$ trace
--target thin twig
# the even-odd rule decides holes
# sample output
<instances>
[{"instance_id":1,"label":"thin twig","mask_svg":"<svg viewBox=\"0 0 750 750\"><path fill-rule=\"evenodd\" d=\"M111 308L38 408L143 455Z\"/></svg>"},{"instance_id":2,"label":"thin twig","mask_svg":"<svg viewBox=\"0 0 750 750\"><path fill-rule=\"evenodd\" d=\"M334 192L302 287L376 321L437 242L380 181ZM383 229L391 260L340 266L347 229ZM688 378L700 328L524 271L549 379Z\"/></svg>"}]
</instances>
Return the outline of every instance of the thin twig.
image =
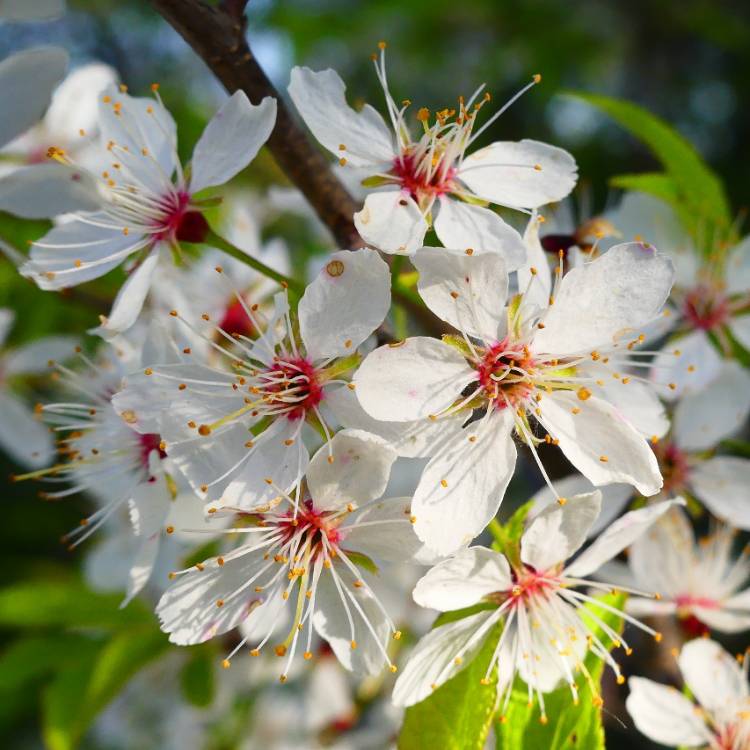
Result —
<instances>
[{"instance_id":1,"label":"thin twig","mask_svg":"<svg viewBox=\"0 0 750 750\"><path fill-rule=\"evenodd\" d=\"M359 206L332 172L328 161L298 124L283 100L260 66L250 50L245 37L245 20L242 14L243 3L239 0L224 1L220 6L211 6L200 0L150 0L153 7L168 21L203 60L230 93L241 89L255 105L268 95L276 98L278 107L276 124L267 145L288 178L303 193L322 221L332 233L340 247L353 249L364 245L351 219Z\"/></svg>"}]
</instances>

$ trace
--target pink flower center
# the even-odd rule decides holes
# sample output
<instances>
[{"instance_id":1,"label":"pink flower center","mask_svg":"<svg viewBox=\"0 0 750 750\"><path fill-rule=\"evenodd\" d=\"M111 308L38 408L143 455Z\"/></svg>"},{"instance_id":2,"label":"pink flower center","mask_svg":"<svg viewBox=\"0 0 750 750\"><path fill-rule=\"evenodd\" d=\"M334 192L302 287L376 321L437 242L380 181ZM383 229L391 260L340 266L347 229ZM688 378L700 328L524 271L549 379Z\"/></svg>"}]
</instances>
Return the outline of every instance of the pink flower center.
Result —
<instances>
[{"instance_id":1,"label":"pink flower center","mask_svg":"<svg viewBox=\"0 0 750 750\"><path fill-rule=\"evenodd\" d=\"M268 396L267 404L272 405L284 406L287 419L294 420L303 418L322 401L324 394L323 387L319 380L318 373L313 364L303 357L277 361L267 372L268 381L263 389Z\"/></svg>"},{"instance_id":2,"label":"pink flower center","mask_svg":"<svg viewBox=\"0 0 750 750\"><path fill-rule=\"evenodd\" d=\"M440 158L433 164L427 163L423 160L419 160L407 152L396 158L391 172L398 178L403 189L409 192L412 198L419 203L425 197L437 197L450 192L454 189L453 181L457 170L453 167L447 167L440 163Z\"/></svg>"},{"instance_id":3,"label":"pink flower center","mask_svg":"<svg viewBox=\"0 0 750 750\"><path fill-rule=\"evenodd\" d=\"M685 488L688 482L690 470L687 455L673 443L666 443L663 445L657 444L654 450L663 476L663 491L673 493Z\"/></svg>"},{"instance_id":4,"label":"pink flower center","mask_svg":"<svg viewBox=\"0 0 750 750\"><path fill-rule=\"evenodd\" d=\"M291 509L285 514L285 518L277 523L283 534L281 545L289 541L297 534L304 534L307 540L300 542L299 548L309 548L312 561L325 549L324 540L326 540L329 548L336 548L341 541L342 537L338 529L338 520L329 512L316 511L310 498L300 505L296 517Z\"/></svg>"},{"instance_id":5,"label":"pink flower center","mask_svg":"<svg viewBox=\"0 0 750 750\"><path fill-rule=\"evenodd\" d=\"M155 240L171 240L175 239L187 242L200 242L204 240L209 228L205 217L198 211L190 209L190 195L184 191L169 194L161 199L159 205L164 215L154 222L158 230L155 236Z\"/></svg>"},{"instance_id":6,"label":"pink flower center","mask_svg":"<svg viewBox=\"0 0 750 750\"><path fill-rule=\"evenodd\" d=\"M725 296L718 291L715 286L705 284L697 287L688 293L683 304L683 313L685 317L694 328L705 330L712 330L725 323L729 317L730 312L728 302Z\"/></svg>"},{"instance_id":7,"label":"pink flower center","mask_svg":"<svg viewBox=\"0 0 750 750\"><path fill-rule=\"evenodd\" d=\"M160 458L163 459L168 456L161 446L161 439L160 434L152 433L138 435L139 442L141 463L145 469L149 469L149 457L152 451L157 450Z\"/></svg>"},{"instance_id":8,"label":"pink flower center","mask_svg":"<svg viewBox=\"0 0 750 750\"><path fill-rule=\"evenodd\" d=\"M502 409L509 405L513 405L529 395L532 389L521 373L531 373L534 368L534 362L527 347L520 347L508 343L507 339L486 350L480 362L475 365L478 381L490 400L494 402L496 408Z\"/></svg>"}]
</instances>

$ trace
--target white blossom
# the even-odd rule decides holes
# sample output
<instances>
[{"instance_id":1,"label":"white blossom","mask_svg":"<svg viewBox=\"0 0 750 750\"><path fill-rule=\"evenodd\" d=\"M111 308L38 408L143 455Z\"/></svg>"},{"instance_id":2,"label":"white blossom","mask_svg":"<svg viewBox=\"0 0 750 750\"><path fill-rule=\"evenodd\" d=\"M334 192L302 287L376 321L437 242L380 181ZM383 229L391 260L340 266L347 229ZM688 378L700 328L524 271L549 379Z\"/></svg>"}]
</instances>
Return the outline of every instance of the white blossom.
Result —
<instances>
[{"instance_id":1,"label":"white blossom","mask_svg":"<svg viewBox=\"0 0 750 750\"><path fill-rule=\"evenodd\" d=\"M312 658L311 644L314 632L329 643L344 668L365 674L378 672L385 664L395 671L387 651L389 638L401 636L376 594L369 573L376 561L408 562L421 548L412 530L408 498L381 499L396 453L382 439L361 431L344 430L313 456L306 473L306 487L299 501L282 492L254 512L240 515L246 522L231 531L248 535L250 542L175 575L176 583L165 593L156 611L171 641L183 645L203 642L243 624L243 638L223 663L225 667L245 643L252 642L251 655L258 656L282 624L289 634L273 647L276 654L285 660L280 679L285 680L297 650L302 650L306 659Z\"/></svg>"},{"instance_id":2,"label":"white blossom","mask_svg":"<svg viewBox=\"0 0 750 750\"><path fill-rule=\"evenodd\" d=\"M115 398L115 407L143 433L158 431L165 442L167 452L197 492L215 508L226 506L246 510L266 503L278 494L275 485L290 493L307 468L308 454L302 429L310 424L329 441L331 436L321 409L332 389L347 385L343 375L358 362L357 347L382 323L390 304L390 278L387 265L373 250L335 252L315 280L307 288L298 306L298 327L292 321L286 292L278 293L273 317L268 321L254 305L248 306L241 295L236 297L258 337L227 333L206 316L213 335L218 335L220 344L207 337L212 348L224 357L231 371L195 363L148 367L142 374L129 377L124 391Z\"/></svg>"},{"instance_id":3,"label":"white blossom","mask_svg":"<svg viewBox=\"0 0 750 750\"><path fill-rule=\"evenodd\" d=\"M180 241L201 242L209 229L201 211L207 207L194 196L207 188L221 185L231 179L253 159L275 125L276 101L268 97L255 107L241 91L235 92L210 121L195 148L189 172L184 171L178 159L176 126L154 87L155 99L135 98L110 86L101 97L99 112L100 137L104 156L108 158L108 166L101 174L100 187L105 199L101 212L76 214L72 220L56 227L31 247L30 261L20 269L43 289L63 289L101 276L126 261L130 275L118 293L108 318L102 318L102 328L111 333L124 331L136 321L156 273L169 259L171 253L180 258ZM52 147L51 154L63 162L68 158L63 150Z\"/></svg>"},{"instance_id":4,"label":"white blossom","mask_svg":"<svg viewBox=\"0 0 750 750\"><path fill-rule=\"evenodd\" d=\"M652 248L633 242L619 246L586 265L558 275L548 297L535 293L538 273L531 269L524 292L507 302L508 277L499 253L421 248L412 259L419 272L418 292L433 312L460 332L441 341L420 336L382 347L369 354L355 375L356 393L364 410L375 420L408 423L431 421L436 425L423 452L431 456L412 502L418 536L434 551L446 554L474 538L495 514L515 468L516 452L512 432L528 445L547 479L534 447L544 441L558 445L573 465L597 486L619 481L634 485L642 495L655 495L663 485L655 458L643 435L661 435L669 428L663 408L645 378L627 374L628 367L641 367L638 329L658 314L672 286L672 264ZM538 438L533 422L537 422L546 433Z\"/></svg>"},{"instance_id":5,"label":"white blossom","mask_svg":"<svg viewBox=\"0 0 750 750\"><path fill-rule=\"evenodd\" d=\"M537 141L495 142L468 155L466 151L518 97L541 80L538 76L480 126L475 128L478 112L491 98L481 85L467 101L459 97L458 110L447 108L432 115L425 107L416 113L419 131L415 137L405 118L410 101L396 104L389 90L385 67L385 43L380 43L380 56L375 58L376 73L383 88L390 125L367 103L359 113L347 105L343 80L332 70L316 72L300 66L292 70L289 93L303 118L320 143L339 158L340 164L366 172L365 186L377 188L367 195L363 208L353 217L358 231L367 243L385 252L411 255L422 245L427 230L432 225L444 246L501 250L511 270L524 263L524 248L518 233L486 206L493 204L519 209L529 209L562 199L571 192L577 178L575 161L566 151Z\"/></svg>"},{"instance_id":6,"label":"white blossom","mask_svg":"<svg viewBox=\"0 0 750 750\"><path fill-rule=\"evenodd\" d=\"M589 650L613 668L620 682L624 682L619 665L609 651L613 647L622 647L629 653L628 643L597 616L597 612L615 613L660 640L659 633L607 604L577 590L580 586L612 590L612 585L595 583L587 577L633 542L676 501L669 501L631 512L617 521L571 563L565 562L579 550L600 511L601 493L597 492L572 497L565 506L551 505L532 521L520 539L520 554L510 562L504 555L483 547L469 547L431 569L418 583L414 591L415 602L446 613L479 604L484 605L477 613L439 626L422 638L397 681L392 698L397 705L414 705L468 665L498 624L503 628L481 683L489 685L493 671L498 668L497 701L501 717L505 714L516 675L527 684L529 701L538 698L543 722L547 722L543 694L567 682L574 702L578 702L579 678L588 681L597 700L599 692L582 663ZM600 639L593 630L597 626L605 633ZM583 614L580 608L591 605Z\"/></svg>"},{"instance_id":7,"label":"white blossom","mask_svg":"<svg viewBox=\"0 0 750 750\"><path fill-rule=\"evenodd\" d=\"M684 645L678 659L680 671L693 696L693 701L673 687L664 685L642 677L631 677L628 682L631 691L625 704L638 730L657 743L674 747L688 746L710 750L745 750L750 744L750 692L748 688L748 659L746 654L736 660L716 642L704 639L696 639Z\"/></svg>"}]
</instances>

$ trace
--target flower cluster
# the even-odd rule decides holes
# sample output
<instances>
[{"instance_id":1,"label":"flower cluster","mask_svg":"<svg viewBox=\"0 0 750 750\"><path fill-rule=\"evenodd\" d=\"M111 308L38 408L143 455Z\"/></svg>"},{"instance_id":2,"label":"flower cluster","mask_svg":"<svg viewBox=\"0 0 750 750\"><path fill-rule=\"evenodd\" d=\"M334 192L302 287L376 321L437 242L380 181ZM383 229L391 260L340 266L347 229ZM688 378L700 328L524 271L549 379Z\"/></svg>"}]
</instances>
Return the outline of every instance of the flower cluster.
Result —
<instances>
[{"instance_id":1,"label":"flower cluster","mask_svg":"<svg viewBox=\"0 0 750 750\"><path fill-rule=\"evenodd\" d=\"M369 105L353 110L336 72L294 68L288 93L310 131L365 187L362 206L351 218L363 245L328 252L303 281L293 253L279 238L261 242L265 208L260 197L226 187L256 156L276 125L276 99L251 103L241 90L231 95L208 123L187 166L177 156L177 127L154 84L150 98L132 97L106 66L79 71L61 85L38 126L65 66L61 52L43 49L19 54L0 64L0 98L35 78L34 97L0 117L0 139L20 163L0 179L0 209L11 211L43 180L36 213L57 218L49 232L32 243L18 270L44 290L65 290L123 267L126 277L109 312L91 332L99 345L56 336L0 353L0 446L29 471L14 478L43 481L47 500L88 492L98 505L65 539L72 548L101 528L132 545L121 567L127 603L140 592L152 597L161 627L180 646L221 639L224 668L242 653L276 662L281 683L294 676L300 659L339 664L360 677L398 671L391 699L399 708L422 702L492 646L481 684L494 687L494 710L502 722L519 688L550 723L544 697L563 687L576 704L585 688L601 706L600 687L585 664L592 658L610 667L620 685L627 681L613 650L633 650L610 617L661 640L652 616L675 616L687 635L750 629L747 550L736 558L733 527L749 529L750 460L726 449L750 413L750 375L740 351L750 346L750 240L703 251L666 204L649 196L627 193L616 210L562 233L551 205L567 198L577 182L577 163L564 149L530 140L483 143L506 109L541 80L538 76L495 111L484 87L437 113L395 100L388 86L384 43L373 59L387 117ZM712 640L686 642L678 664L697 702L644 678L631 677L628 709L638 729L661 743L741 750L750 740L746 675ZM496 517L521 462L543 487L521 513L524 523L502 527ZM717 516L710 538L697 543L687 512ZM455 615L420 638L418 607ZM77 102L85 94L74 135L63 113ZM405 613L392 601L410 589L416 606ZM6 340L14 314L1 310L0 345ZM633 595L621 607L600 596L615 590ZM45 393L35 409L25 405L33 390ZM577 473L559 479L561 459ZM51 163L37 165L41 148Z\"/></svg>"}]
</instances>

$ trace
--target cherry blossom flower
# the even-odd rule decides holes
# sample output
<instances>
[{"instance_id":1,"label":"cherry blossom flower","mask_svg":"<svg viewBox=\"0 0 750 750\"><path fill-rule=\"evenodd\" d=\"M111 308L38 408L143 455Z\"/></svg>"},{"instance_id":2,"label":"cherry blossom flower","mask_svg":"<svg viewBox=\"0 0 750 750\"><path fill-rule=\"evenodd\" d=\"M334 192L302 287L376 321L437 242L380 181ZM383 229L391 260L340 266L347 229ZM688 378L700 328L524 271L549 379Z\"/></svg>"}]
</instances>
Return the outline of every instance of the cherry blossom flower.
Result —
<instances>
[{"instance_id":1,"label":"cherry blossom flower","mask_svg":"<svg viewBox=\"0 0 750 750\"><path fill-rule=\"evenodd\" d=\"M634 485L644 496L658 493L662 483L655 458L642 434L663 434L669 426L664 411L645 378L626 374L628 366L640 366L638 328L659 314L672 282L671 262L652 248L631 242L612 249L607 254L556 279L549 295L535 293L537 276L531 268L525 290L505 307L508 284L503 258L497 253L421 248L412 259L419 272L418 292L434 313L459 330L461 336L446 336L442 341L420 336L381 347L369 354L355 375L356 393L364 410L374 419L388 422L445 421L445 434L432 433L433 449L413 501L417 535L434 551L445 554L475 538L495 514L514 470L516 455L513 431L529 446L546 480L535 446L542 442L558 444L572 464L597 486L619 481ZM547 432L537 438L532 419ZM461 418L465 428L456 431L455 418Z\"/></svg>"},{"instance_id":2,"label":"cherry blossom flower","mask_svg":"<svg viewBox=\"0 0 750 750\"><path fill-rule=\"evenodd\" d=\"M743 750L750 745L750 692L748 688L748 661L747 654L735 659L716 642L705 639L695 639L684 645L678 659L681 674L692 694L694 701L674 688L640 677L631 677L628 681L630 692L626 702L626 707L638 730L657 743L674 747L694 747L709 750Z\"/></svg>"},{"instance_id":3,"label":"cherry blossom flower","mask_svg":"<svg viewBox=\"0 0 750 750\"><path fill-rule=\"evenodd\" d=\"M98 277L128 260L129 277L117 295L109 318L101 322L109 332L122 332L136 322L157 269L169 260L170 253L180 259L180 242L201 242L210 230L202 212L209 204L194 197L204 189L225 184L253 159L269 135L275 121L276 103L268 97L255 107L241 91L235 92L208 124L196 146L189 172L183 170L176 153L177 138L175 122L163 105L154 84L155 99L135 98L110 86L100 99L99 120L103 155L110 158L100 183L105 202L101 212L76 214L71 221L56 227L31 247L30 261L20 269L43 289L63 289ZM50 154L63 161L68 157L61 149L53 147Z\"/></svg>"},{"instance_id":4,"label":"cherry blossom flower","mask_svg":"<svg viewBox=\"0 0 750 750\"><path fill-rule=\"evenodd\" d=\"M628 193L619 208L608 217L626 237L636 235L646 241L654 243L675 262L676 276L671 309L666 310L667 317L659 328L673 333L655 362L654 380L670 389L662 395L675 399L687 392L697 392L719 375L723 357L731 357L732 348L728 334L750 350L750 237L746 237L735 246L726 251L718 252L702 261L699 250L670 207L662 201L647 195ZM717 350L710 337L719 342L722 351Z\"/></svg>"},{"instance_id":5,"label":"cherry blossom flower","mask_svg":"<svg viewBox=\"0 0 750 750\"><path fill-rule=\"evenodd\" d=\"M411 255L421 246L430 225L446 247L500 248L511 270L525 261L520 235L486 206L492 204L518 209L530 209L563 199L573 188L577 177L575 160L564 150L535 141L495 142L468 155L465 153L515 100L541 80L538 76L476 129L477 112L491 99L481 85L467 101L460 97L457 110L448 108L433 114L423 107L417 114L420 132L415 137L405 119L410 101L397 105L389 91L385 67L385 43L380 43L380 56L374 58L377 76L383 88L391 126L368 104L359 113L346 104L344 83L332 69L316 72L300 66L292 70L289 92L297 108L316 138L344 164L368 174L364 184L375 189L367 195L363 208L354 217L356 227L365 242L385 252Z\"/></svg>"},{"instance_id":6,"label":"cherry blossom flower","mask_svg":"<svg viewBox=\"0 0 750 750\"><path fill-rule=\"evenodd\" d=\"M281 677L283 683L298 648L310 659L313 632L328 642L344 668L362 673L377 673L385 664L395 671L387 652L389 638L401 636L374 592L367 573L377 561L409 562L421 548L411 528L409 498L381 499L396 453L381 439L358 430L345 430L334 436L329 447L323 446L310 461L301 502L282 492L270 500L264 508L240 516L247 522L231 531L249 535L250 542L175 575L176 582L161 599L156 611L171 641L181 645L201 643L243 624L243 638L224 662L225 667L248 640L252 643L251 655L259 655L280 625L292 623L284 640L273 647L276 654L286 658Z\"/></svg>"},{"instance_id":7,"label":"cherry blossom flower","mask_svg":"<svg viewBox=\"0 0 750 750\"><path fill-rule=\"evenodd\" d=\"M142 433L161 433L167 452L200 496L211 502L214 509L225 506L249 510L277 496L276 486L290 492L304 473L309 459L302 432L305 425L311 425L330 441L330 433L320 409L332 389L346 384L342 376L358 362L357 348L382 322L390 306L390 278L387 265L375 251L335 252L315 280L307 288L298 306L298 328L292 324L286 291L276 295L273 319L266 321L254 305L249 307L240 294L237 299L257 332L257 339L238 333L230 334L205 316L214 333L219 335L223 345L207 337L213 349L225 357L233 371L221 370L198 363L149 366L142 374L130 376L124 391L114 399L115 407Z\"/></svg>"},{"instance_id":8,"label":"cherry blossom flower","mask_svg":"<svg viewBox=\"0 0 750 750\"><path fill-rule=\"evenodd\" d=\"M739 557L734 557L733 550L736 534L729 526L719 526L706 538L696 541L692 528L685 514L675 509L632 545L628 563L635 586L654 586L662 596L660 602L632 597L628 603L628 611L639 616L676 614L689 630L705 631L707 626L721 632L740 632L750 628L750 588L741 588L750 578L750 548L745 549Z\"/></svg>"},{"instance_id":9,"label":"cherry blossom flower","mask_svg":"<svg viewBox=\"0 0 750 750\"><path fill-rule=\"evenodd\" d=\"M494 669L498 667L497 702L501 717L505 713L516 675L528 685L529 702L538 697L543 723L546 719L543 694L567 682L574 702L578 700L577 672L591 683L582 661L589 651L605 661L623 683L620 668L608 649L621 646L629 653L627 642L599 619L597 611L615 613L659 640L661 635L649 627L580 591L579 586L611 590L611 585L590 582L587 577L633 542L676 501L669 501L630 512L615 523L571 563L565 562L579 550L600 511L601 493L597 492L571 497L565 506L551 505L532 521L520 540L520 551L515 560L483 547L469 547L433 567L418 583L414 590L415 602L446 613L479 604L485 605L476 613L435 628L421 640L396 682L393 698L396 705L412 705L429 696L431 692L463 669L472 660L496 626L502 623L502 631L482 682L488 685ZM604 630L609 646L594 633L595 625ZM592 692L598 697L598 685L591 684Z\"/></svg>"},{"instance_id":10,"label":"cherry blossom flower","mask_svg":"<svg viewBox=\"0 0 750 750\"><path fill-rule=\"evenodd\" d=\"M5 146L32 127L44 116L55 88L65 75L68 63L68 55L63 49L52 47L41 47L16 53L0 62L0 101L5 102L0 120L0 147ZM0 210L28 218L48 218L67 211L94 210L99 206L94 181L84 170L58 164L38 164L17 170L0 178Z\"/></svg>"},{"instance_id":11,"label":"cherry blossom flower","mask_svg":"<svg viewBox=\"0 0 750 750\"><path fill-rule=\"evenodd\" d=\"M16 348L3 348L14 321L14 314L10 309L0 308L0 447L16 462L24 466L35 468L47 465L54 455L54 446L48 429L31 408L26 405L16 388L20 379L26 376L32 377L47 374L52 360L64 360L73 355L76 341L73 337L59 336L47 337Z\"/></svg>"},{"instance_id":12,"label":"cherry blossom flower","mask_svg":"<svg viewBox=\"0 0 750 750\"><path fill-rule=\"evenodd\" d=\"M84 368L79 372L57 362L53 365L69 399L43 405L39 410L60 437L58 447L61 461L53 466L15 477L16 480L40 479L50 485L65 484L66 488L39 493L44 499L57 500L84 492L99 500L100 507L64 538L72 549L93 534L119 511L127 508L133 533L138 542L130 567L124 606L141 590L150 577L162 539L184 523L186 518L195 519L195 507L203 504L188 488L167 458L161 438L158 434L139 434L112 408L111 399L120 387L124 373L138 365L141 346L129 346L124 338L96 362L79 350L77 354Z\"/></svg>"}]
</instances>

